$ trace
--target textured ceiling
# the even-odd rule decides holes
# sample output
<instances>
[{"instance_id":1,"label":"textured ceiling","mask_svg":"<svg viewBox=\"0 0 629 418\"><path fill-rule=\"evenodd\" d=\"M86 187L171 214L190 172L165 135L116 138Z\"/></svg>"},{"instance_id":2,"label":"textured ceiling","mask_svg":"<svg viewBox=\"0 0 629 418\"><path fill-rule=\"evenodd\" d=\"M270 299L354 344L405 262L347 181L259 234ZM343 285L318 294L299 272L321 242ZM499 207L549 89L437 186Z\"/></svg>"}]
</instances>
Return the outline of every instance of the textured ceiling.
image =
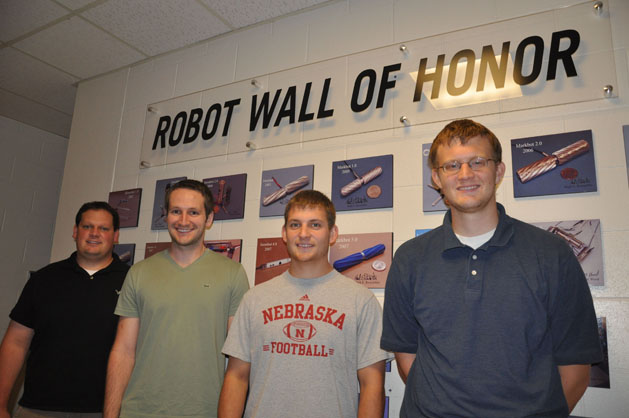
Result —
<instances>
[{"instance_id":1,"label":"textured ceiling","mask_svg":"<svg viewBox=\"0 0 629 418\"><path fill-rule=\"evenodd\" d=\"M238 29L324 3L330 0L11 0L0 0L0 115L16 120L65 137L69 136L77 82L174 50Z\"/></svg>"}]
</instances>

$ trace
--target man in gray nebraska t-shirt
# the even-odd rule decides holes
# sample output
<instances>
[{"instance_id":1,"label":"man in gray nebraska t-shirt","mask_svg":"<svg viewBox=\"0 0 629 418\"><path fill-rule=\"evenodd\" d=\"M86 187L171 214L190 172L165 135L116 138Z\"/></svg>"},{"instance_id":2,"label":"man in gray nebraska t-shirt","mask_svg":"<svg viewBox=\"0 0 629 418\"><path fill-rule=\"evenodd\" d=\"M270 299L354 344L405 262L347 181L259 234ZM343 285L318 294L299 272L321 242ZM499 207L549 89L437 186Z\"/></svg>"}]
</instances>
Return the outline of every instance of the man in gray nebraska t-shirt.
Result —
<instances>
[{"instance_id":1,"label":"man in gray nebraska t-shirt","mask_svg":"<svg viewBox=\"0 0 629 418\"><path fill-rule=\"evenodd\" d=\"M371 291L334 270L328 259L328 250L338 236L333 203L319 191L306 190L296 194L286 206L282 236L291 258L290 268L287 272L250 290L241 302L222 352L230 357L219 402L218 418L240 418L244 412L244 417L353 417L360 416L382 418L384 406L384 367L388 354L379 348L382 315L380 305Z\"/></svg>"}]
</instances>

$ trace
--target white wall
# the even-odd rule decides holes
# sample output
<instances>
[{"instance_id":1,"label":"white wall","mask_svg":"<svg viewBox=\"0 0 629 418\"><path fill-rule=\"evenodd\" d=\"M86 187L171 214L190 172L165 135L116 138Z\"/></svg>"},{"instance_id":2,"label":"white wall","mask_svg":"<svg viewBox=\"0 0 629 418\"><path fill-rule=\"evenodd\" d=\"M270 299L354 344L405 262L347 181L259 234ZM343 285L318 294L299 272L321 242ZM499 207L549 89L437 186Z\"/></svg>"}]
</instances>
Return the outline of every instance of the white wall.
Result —
<instances>
[{"instance_id":1,"label":"white wall","mask_svg":"<svg viewBox=\"0 0 629 418\"><path fill-rule=\"evenodd\" d=\"M150 103L297 66L404 41L580 3L576 0L510 1L487 0L472 2L458 0L430 3L421 1L352 0L335 2L318 9L241 31L79 85L52 251L53 260L67 255L74 247L68 232L72 226L71 214L82 201L107 198L109 191L140 187L143 191L139 228L121 230L120 243L136 243L136 261L142 259L146 242L169 241L168 233L149 230L155 180L178 176L198 179L247 172L248 178L245 220L217 222L206 235L206 239L243 238L243 263L252 282L255 268L255 247L257 238L279 236L281 218L258 218L261 170L315 163L314 188L330 193L332 161L393 153L395 165L394 209L339 213L338 222L341 233L394 232L395 247L414 235L414 229L435 227L441 223L442 214L423 214L421 207L420 144L431 141L444 123L422 125L330 139L140 170L138 165L146 106ZM629 192L622 139L622 125L629 123L628 49L629 45L629 1L613 0L609 2L616 62L618 99L527 110L476 118L495 132L503 143L507 173L511 173L509 139L588 129L593 131L599 190L595 193L514 200L510 176L500 186L498 197L511 215L526 221L601 218L606 286L592 289L598 316L607 316L612 389L589 389L574 414L595 417L624 417L629 407L629 351L622 345L629 337L629 259L627 251L629 244Z\"/></svg>"},{"instance_id":2,"label":"white wall","mask_svg":"<svg viewBox=\"0 0 629 418\"><path fill-rule=\"evenodd\" d=\"M49 263L54 228L68 140L60 136L46 132L14 120L0 116L0 197L0 270L3 276L0 282L0 328L3 333L9 321L8 314L13 307L28 277L28 272L37 270Z\"/></svg>"}]
</instances>

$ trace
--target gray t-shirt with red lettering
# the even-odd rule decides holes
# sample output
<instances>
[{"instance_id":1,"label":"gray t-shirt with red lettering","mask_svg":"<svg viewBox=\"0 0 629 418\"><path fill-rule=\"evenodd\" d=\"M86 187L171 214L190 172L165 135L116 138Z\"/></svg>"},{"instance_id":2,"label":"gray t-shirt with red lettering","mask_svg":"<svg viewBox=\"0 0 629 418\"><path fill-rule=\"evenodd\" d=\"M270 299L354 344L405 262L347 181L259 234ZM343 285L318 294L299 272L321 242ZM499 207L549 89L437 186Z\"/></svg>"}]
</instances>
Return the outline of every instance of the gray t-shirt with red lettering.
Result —
<instances>
[{"instance_id":1,"label":"gray t-shirt with red lettering","mask_svg":"<svg viewBox=\"0 0 629 418\"><path fill-rule=\"evenodd\" d=\"M245 412L245 418L262 417L318 418L323 417L357 417L359 385L356 372L360 369L391 357L379 348L382 326L381 308L373 292L334 270L327 275L312 279L297 279L287 272L248 291L240 304L223 349L223 353L251 363L249 395Z\"/></svg>"}]
</instances>

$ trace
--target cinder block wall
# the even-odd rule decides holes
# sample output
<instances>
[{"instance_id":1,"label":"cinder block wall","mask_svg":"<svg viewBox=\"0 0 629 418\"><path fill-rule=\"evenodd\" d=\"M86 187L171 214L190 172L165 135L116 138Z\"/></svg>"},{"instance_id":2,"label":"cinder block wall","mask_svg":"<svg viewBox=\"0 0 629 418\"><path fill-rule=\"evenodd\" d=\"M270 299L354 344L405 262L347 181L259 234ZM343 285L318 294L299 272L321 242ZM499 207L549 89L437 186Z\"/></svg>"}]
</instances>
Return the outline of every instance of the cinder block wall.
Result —
<instances>
[{"instance_id":1,"label":"cinder block wall","mask_svg":"<svg viewBox=\"0 0 629 418\"><path fill-rule=\"evenodd\" d=\"M11 119L0 116L0 212L0 270L2 274L0 281L0 328L3 334L9 322L8 314L13 307L28 277L29 271L35 271L49 263L55 222L67 147L68 139L41 130ZM66 235L71 236L71 229Z\"/></svg>"}]
</instances>

